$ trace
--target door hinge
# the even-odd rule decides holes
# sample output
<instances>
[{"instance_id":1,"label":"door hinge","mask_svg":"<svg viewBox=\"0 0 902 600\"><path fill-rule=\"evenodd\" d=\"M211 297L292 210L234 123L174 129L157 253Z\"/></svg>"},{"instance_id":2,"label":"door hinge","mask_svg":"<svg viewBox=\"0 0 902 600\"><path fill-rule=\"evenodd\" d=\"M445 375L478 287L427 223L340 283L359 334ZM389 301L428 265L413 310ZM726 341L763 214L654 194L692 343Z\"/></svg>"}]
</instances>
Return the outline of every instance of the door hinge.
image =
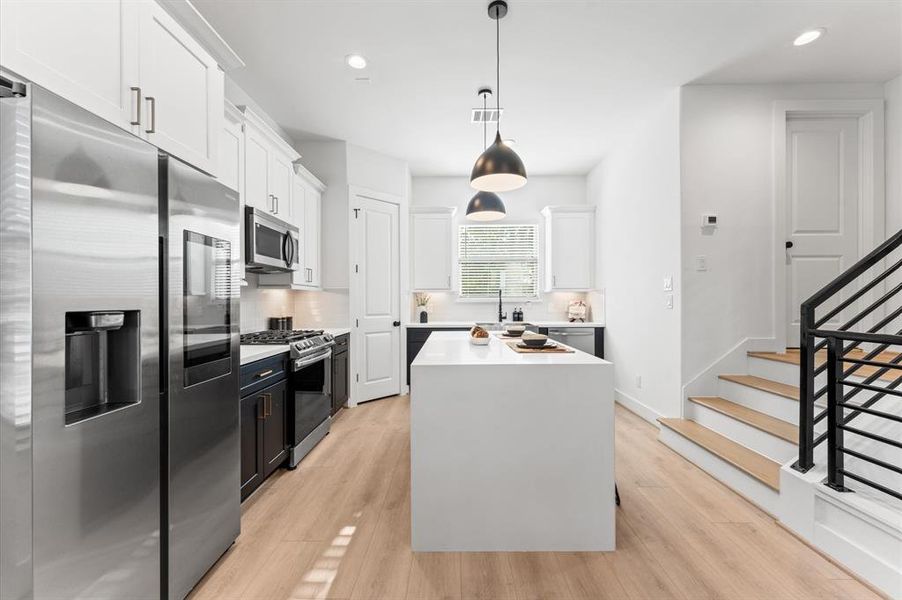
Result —
<instances>
[{"instance_id":1,"label":"door hinge","mask_svg":"<svg viewBox=\"0 0 902 600\"><path fill-rule=\"evenodd\" d=\"M359 374L356 374L356 382L359 382Z\"/></svg>"},{"instance_id":2,"label":"door hinge","mask_svg":"<svg viewBox=\"0 0 902 600\"><path fill-rule=\"evenodd\" d=\"M359 264L355 264L355 273L359 273Z\"/></svg>"},{"instance_id":3,"label":"door hinge","mask_svg":"<svg viewBox=\"0 0 902 600\"><path fill-rule=\"evenodd\" d=\"M351 209L354 211L355 219L359 218L359 211L362 209L358 208L353 208L355 209Z\"/></svg>"},{"instance_id":4,"label":"door hinge","mask_svg":"<svg viewBox=\"0 0 902 600\"><path fill-rule=\"evenodd\" d=\"M355 319L355 327L359 327L359 319Z\"/></svg>"}]
</instances>

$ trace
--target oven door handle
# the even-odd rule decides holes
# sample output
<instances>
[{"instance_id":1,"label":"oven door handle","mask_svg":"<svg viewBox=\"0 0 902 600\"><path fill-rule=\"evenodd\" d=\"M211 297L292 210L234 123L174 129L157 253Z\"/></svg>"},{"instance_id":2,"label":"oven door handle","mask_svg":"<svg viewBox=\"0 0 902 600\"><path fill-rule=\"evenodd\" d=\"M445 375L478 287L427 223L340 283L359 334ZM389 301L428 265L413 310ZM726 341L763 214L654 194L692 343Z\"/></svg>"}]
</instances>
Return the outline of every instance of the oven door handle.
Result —
<instances>
[{"instance_id":1,"label":"oven door handle","mask_svg":"<svg viewBox=\"0 0 902 600\"><path fill-rule=\"evenodd\" d=\"M332 349L330 348L324 352L311 357L295 359L293 366L295 371L315 363L332 357Z\"/></svg>"}]
</instances>

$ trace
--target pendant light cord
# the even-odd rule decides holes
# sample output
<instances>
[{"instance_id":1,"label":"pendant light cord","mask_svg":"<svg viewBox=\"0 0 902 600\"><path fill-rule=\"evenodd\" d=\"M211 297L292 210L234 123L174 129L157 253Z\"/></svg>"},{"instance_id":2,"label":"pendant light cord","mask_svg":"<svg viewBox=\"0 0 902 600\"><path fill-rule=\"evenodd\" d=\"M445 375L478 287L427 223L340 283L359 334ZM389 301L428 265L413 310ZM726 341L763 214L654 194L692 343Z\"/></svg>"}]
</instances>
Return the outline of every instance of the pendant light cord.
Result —
<instances>
[{"instance_id":1,"label":"pendant light cord","mask_svg":"<svg viewBox=\"0 0 902 600\"><path fill-rule=\"evenodd\" d=\"M500 120L501 116L500 107L500 21L499 8L496 7L496 13L495 17L496 23L496 91L496 109L498 114L496 124L496 132L500 133Z\"/></svg>"},{"instance_id":2,"label":"pendant light cord","mask_svg":"<svg viewBox=\"0 0 902 600\"><path fill-rule=\"evenodd\" d=\"M485 118L485 114L487 109L487 94L483 91L482 95L484 102L483 120L484 138L484 151L487 147L487 122Z\"/></svg>"}]
</instances>

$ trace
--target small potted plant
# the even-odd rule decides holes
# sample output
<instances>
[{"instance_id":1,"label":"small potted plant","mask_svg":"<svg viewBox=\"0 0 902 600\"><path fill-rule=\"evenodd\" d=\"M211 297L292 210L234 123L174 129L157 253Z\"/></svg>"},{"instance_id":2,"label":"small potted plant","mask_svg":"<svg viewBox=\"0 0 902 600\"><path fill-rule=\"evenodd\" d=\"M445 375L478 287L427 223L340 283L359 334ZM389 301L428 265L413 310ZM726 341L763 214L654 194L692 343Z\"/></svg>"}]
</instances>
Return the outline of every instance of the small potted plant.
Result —
<instances>
[{"instance_id":1,"label":"small potted plant","mask_svg":"<svg viewBox=\"0 0 902 600\"><path fill-rule=\"evenodd\" d=\"M420 292L415 294L415 299L416 311L418 315L418 319L420 323L428 323L428 305L431 299L430 295L425 293Z\"/></svg>"}]
</instances>

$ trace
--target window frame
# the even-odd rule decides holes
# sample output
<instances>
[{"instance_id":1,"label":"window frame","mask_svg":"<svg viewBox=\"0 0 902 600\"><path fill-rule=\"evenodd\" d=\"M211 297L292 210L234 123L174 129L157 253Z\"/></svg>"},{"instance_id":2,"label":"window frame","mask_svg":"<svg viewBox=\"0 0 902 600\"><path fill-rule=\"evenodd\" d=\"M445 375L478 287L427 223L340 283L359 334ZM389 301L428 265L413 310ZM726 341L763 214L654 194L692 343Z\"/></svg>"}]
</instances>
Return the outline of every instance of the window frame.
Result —
<instances>
[{"instance_id":1,"label":"window frame","mask_svg":"<svg viewBox=\"0 0 902 600\"><path fill-rule=\"evenodd\" d=\"M454 296L455 302L466 303L497 304L498 300L497 296L463 296L463 274L461 252L461 238L464 228L486 226L504 227L529 226L533 228L534 232L536 273L535 278L535 296L514 296L502 295L502 301L507 302L517 302L525 304L542 302L542 273L543 267L542 254L543 240L541 223L533 220L513 220L500 223L485 223L469 222L457 223L456 237L454 249L455 253L455 265L457 280L456 292Z\"/></svg>"}]
</instances>

